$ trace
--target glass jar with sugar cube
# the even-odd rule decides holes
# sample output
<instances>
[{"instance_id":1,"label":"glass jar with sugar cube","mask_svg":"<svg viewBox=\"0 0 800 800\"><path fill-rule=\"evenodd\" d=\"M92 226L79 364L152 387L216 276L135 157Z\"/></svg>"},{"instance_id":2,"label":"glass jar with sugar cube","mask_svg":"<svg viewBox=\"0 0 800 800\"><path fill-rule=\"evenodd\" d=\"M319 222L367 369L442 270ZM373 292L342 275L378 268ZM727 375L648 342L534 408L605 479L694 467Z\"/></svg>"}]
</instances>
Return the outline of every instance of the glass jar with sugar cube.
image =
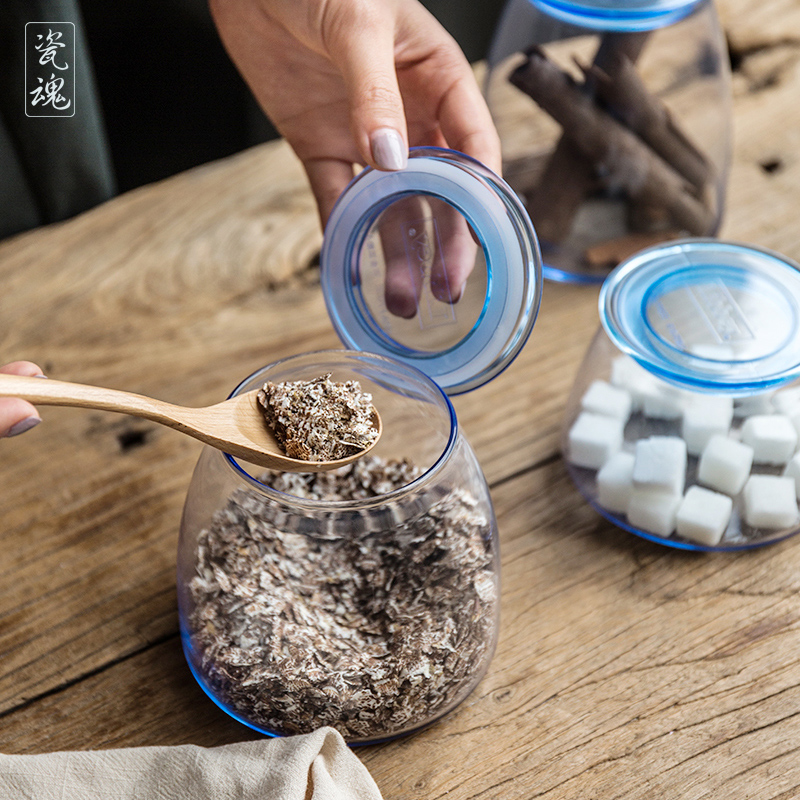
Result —
<instances>
[{"instance_id":1,"label":"glass jar with sugar cube","mask_svg":"<svg viewBox=\"0 0 800 800\"><path fill-rule=\"evenodd\" d=\"M567 406L562 446L572 479L592 506L621 528L664 545L691 550L739 550L775 542L800 531L800 380L800 266L782 255L753 246L710 239L684 239L646 249L619 265L602 284L599 301L601 326L585 356Z\"/></svg>"}]
</instances>

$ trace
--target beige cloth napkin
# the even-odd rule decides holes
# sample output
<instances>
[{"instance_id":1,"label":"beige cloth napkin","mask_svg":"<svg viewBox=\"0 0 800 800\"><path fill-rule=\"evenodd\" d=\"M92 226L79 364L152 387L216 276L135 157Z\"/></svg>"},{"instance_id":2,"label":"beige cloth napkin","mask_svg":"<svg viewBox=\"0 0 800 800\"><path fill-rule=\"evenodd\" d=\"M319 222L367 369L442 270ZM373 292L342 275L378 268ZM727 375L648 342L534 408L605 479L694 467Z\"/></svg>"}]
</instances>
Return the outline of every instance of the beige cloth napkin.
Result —
<instances>
[{"instance_id":1,"label":"beige cloth napkin","mask_svg":"<svg viewBox=\"0 0 800 800\"><path fill-rule=\"evenodd\" d=\"M62 752L38 755L0 755L0 799L5 800L381 800L380 791L364 765L345 743L340 734L331 728L322 728L310 734L240 743L213 748L204 748L191 745L164 747L145 747L98 751Z\"/></svg>"}]
</instances>

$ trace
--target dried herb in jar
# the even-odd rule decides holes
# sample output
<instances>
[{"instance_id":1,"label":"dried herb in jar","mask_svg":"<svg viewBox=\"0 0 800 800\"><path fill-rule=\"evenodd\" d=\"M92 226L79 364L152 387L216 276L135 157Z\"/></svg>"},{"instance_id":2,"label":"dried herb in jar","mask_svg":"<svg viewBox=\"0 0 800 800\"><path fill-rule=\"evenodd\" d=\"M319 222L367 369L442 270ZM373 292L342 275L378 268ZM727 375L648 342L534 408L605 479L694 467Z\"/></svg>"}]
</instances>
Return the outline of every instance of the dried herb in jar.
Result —
<instances>
[{"instance_id":1,"label":"dried herb in jar","mask_svg":"<svg viewBox=\"0 0 800 800\"><path fill-rule=\"evenodd\" d=\"M319 535L289 531L278 503L251 490L238 490L198 539L197 574L190 585L195 607L189 619L193 644L200 658L202 671L216 697L238 715L269 731L285 734L307 732L325 724L335 727L349 740L369 740L405 730L446 711L472 688L471 677L493 648L498 598L496 577L489 540L490 523L469 493L455 489L437 494L430 505L412 519L393 520L391 501L386 500L386 528L339 533L321 528ZM279 491L317 500L351 501L380 496L411 482L419 471L406 461L388 462L369 456L334 472L318 474L270 474L264 480Z\"/></svg>"}]
</instances>

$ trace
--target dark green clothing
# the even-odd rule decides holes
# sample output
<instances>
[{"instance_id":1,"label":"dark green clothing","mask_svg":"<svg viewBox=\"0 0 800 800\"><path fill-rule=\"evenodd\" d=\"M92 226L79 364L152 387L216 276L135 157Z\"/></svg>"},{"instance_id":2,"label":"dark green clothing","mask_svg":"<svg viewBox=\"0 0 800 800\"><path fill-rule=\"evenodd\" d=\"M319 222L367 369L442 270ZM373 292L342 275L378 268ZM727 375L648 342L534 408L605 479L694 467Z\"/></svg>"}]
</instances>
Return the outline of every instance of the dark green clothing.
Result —
<instances>
[{"instance_id":1,"label":"dark green clothing","mask_svg":"<svg viewBox=\"0 0 800 800\"><path fill-rule=\"evenodd\" d=\"M112 168L83 27L75 0L1 0L0 5L0 238L34 227L68 218L113 196L115 189ZM25 111L25 25L29 22L56 22L75 22L75 115L70 117L27 117Z\"/></svg>"}]
</instances>

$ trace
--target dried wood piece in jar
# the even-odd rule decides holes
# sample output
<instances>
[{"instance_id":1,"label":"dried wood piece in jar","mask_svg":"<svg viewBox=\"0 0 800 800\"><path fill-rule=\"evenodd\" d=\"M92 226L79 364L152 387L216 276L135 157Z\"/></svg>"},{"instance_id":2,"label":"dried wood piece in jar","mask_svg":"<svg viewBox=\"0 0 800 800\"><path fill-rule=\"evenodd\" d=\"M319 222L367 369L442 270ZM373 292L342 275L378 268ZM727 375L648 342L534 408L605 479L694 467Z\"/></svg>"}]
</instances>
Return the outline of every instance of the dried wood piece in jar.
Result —
<instances>
[{"instance_id":1,"label":"dried wood piece in jar","mask_svg":"<svg viewBox=\"0 0 800 800\"><path fill-rule=\"evenodd\" d=\"M586 197L598 187L594 164L579 151L566 135L562 134L550 155L537 183L527 187L523 192L528 210L537 231L543 240L554 243L560 242L568 236L578 209ZM608 32L602 36L593 61L592 67L613 79L619 56L623 57L631 64L637 60L649 36L649 32L632 32L628 33ZM593 77L587 74L582 90L590 95L594 92Z\"/></svg>"},{"instance_id":2,"label":"dried wood piece in jar","mask_svg":"<svg viewBox=\"0 0 800 800\"><path fill-rule=\"evenodd\" d=\"M635 232L611 239L586 248L583 255L585 261L588 266L596 269L611 268L643 249L663 242L680 238L681 233L675 229L649 232Z\"/></svg>"},{"instance_id":3,"label":"dried wood piece in jar","mask_svg":"<svg viewBox=\"0 0 800 800\"><path fill-rule=\"evenodd\" d=\"M599 98L603 101L607 109L645 142L649 147L702 192L713 179L713 168L709 161L694 145L678 127L669 111L662 101L648 91L631 61L622 54L618 53L612 56L612 71L608 72L595 65L581 67L587 79L591 81Z\"/></svg>"},{"instance_id":4,"label":"dried wood piece in jar","mask_svg":"<svg viewBox=\"0 0 800 800\"><path fill-rule=\"evenodd\" d=\"M696 195L694 186L680 175L633 133L607 112L597 106L593 99L584 93L571 77L551 62L539 48L530 51L526 61L510 75L511 82L530 96L560 124L582 154L593 163L607 185L624 192L632 199L664 206L674 224L691 234L701 235L709 233L713 223L713 213Z\"/></svg>"}]
</instances>

